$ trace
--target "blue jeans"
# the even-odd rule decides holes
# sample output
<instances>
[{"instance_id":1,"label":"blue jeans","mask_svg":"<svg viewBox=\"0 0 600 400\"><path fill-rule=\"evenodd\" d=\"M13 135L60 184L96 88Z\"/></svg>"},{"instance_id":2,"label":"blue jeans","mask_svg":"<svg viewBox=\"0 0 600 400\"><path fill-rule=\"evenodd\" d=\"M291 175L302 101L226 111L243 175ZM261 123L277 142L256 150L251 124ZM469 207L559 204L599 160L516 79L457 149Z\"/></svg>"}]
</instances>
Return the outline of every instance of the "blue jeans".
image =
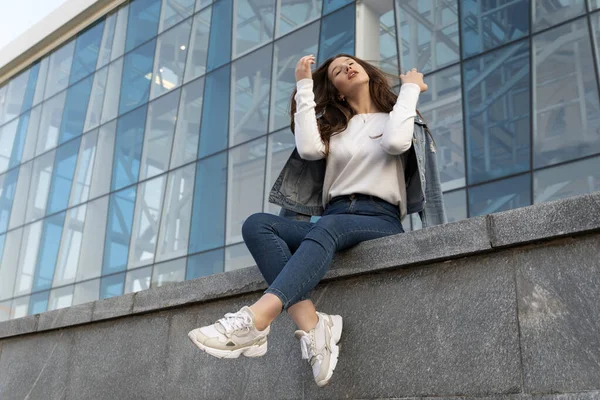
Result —
<instances>
[{"instance_id":1,"label":"blue jeans","mask_svg":"<svg viewBox=\"0 0 600 400\"><path fill-rule=\"evenodd\" d=\"M281 300L285 309L298 302L307 298L308 293L316 286L326 273L332 260L334 253L351 247L364 241L404 232L398 207L373 196L359 195L335 197L327 206L323 215L316 223L297 221L266 213L253 214L246 220L242 228L242 235L247 246L269 287L265 292L275 295Z\"/></svg>"}]
</instances>

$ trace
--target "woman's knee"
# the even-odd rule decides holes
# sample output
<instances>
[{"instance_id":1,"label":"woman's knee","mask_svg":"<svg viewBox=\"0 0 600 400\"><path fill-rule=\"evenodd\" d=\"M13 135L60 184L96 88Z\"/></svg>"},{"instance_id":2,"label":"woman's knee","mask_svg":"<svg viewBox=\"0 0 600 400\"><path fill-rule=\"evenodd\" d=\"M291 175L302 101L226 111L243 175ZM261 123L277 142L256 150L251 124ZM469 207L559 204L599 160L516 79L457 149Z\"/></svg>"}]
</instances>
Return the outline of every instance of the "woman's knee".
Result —
<instances>
[{"instance_id":1,"label":"woman's knee","mask_svg":"<svg viewBox=\"0 0 600 400\"><path fill-rule=\"evenodd\" d=\"M256 213L249 216L244 222L242 226L242 235L245 240L262 231L270 226L273 215L266 213Z\"/></svg>"}]
</instances>

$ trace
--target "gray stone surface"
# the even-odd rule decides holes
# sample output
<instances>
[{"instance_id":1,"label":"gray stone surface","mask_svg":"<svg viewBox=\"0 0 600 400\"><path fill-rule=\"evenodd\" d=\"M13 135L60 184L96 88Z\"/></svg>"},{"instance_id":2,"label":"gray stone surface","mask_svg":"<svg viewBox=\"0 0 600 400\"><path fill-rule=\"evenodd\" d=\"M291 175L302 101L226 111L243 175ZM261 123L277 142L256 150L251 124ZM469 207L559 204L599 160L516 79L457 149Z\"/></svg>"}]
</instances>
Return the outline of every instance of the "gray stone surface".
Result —
<instances>
[{"instance_id":1,"label":"gray stone surface","mask_svg":"<svg viewBox=\"0 0 600 400\"><path fill-rule=\"evenodd\" d=\"M527 393L573 392L600 389L600 235L593 235L585 238L559 240L549 244L515 252L515 259L518 265L517 274L519 315L525 388Z\"/></svg>"},{"instance_id":2,"label":"gray stone surface","mask_svg":"<svg viewBox=\"0 0 600 400\"><path fill-rule=\"evenodd\" d=\"M244 294L264 289L267 287L257 267L252 267L192 280L148 290L137 293L134 299L134 303L133 312L135 313L166 308L196 302L228 297L236 295Z\"/></svg>"},{"instance_id":3,"label":"gray stone surface","mask_svg":"<svg viewBox=\"0 0 600 400\"><path fill-rule=\"evenodd\" d=\"M600 391L589 391L591 392L573 393L555 394L533 395L531 400L596 400L600 399Z\"/></svg>"},{"instance_id":4,"label":"gray stone surface","mask_svg":"<svg viewBox=\"0 0 600 400\"><path fill-rule=\"evenodd\" d=\"M362 243L355 247L336 256L330 270L324 279L345 276L393 267L469 255L475 253L490 250L491 246L487 231L486 217L477 217L456 222L383 238Z\"/></svg>"},{"instance_id":5,"label":"gray stone surface","mask_svg":"<svg viewBox=\"0 0 600 400\"><path fill-rule=\"evenodd\" d=\"M93 302L83 304L46 312L40 314L37 331L40 331L53 329L90 322L92 319L92 312Z\"/></svg>"},{"instance_id":6,"label":"gray stone surface","mask_svg":"<svg viewBox=\"0 0 600 400\"><path fill-rule=\"evenodd\" d=\"M490 215L491 221L491 230L490 234L493 248L523 243L572 234L596 230L600 230L600 191L594 193L517 209Z\"/></svg>"},{"instance_id":7,"label":"gray stone surface","mask_svg":"<svg viewBox=\"0 0 600 400\"><path fill-rule=\"evenodd\" d=\"M385 274L354 278L329 284L320 310L331 313L340 313L345 319L341 356L333 379L328 387L320 389L313 385L305 386L305 396L312 399L397 397L401 394L408 396L446 396L459 395L480 396L491 393L508 394L521 392L521 383L514 275L514 266L508 253L482 256L396 271Z\"/></svg>"},{"instance_id":8,"label":"gray stone surface","mask_svg":"<svg viewBox=\"0 0 600 400\"><path fill-rule=\"evenodd\" d=\"M0 338L2 338L19 335L27 333L35 332L37 329L38 319L39 315L31 315L24 317L6 321L0 322Z\"/></svg>"},{"instance_id":9,"label":"gray stone surface","mask_svg":"<svg viewBox=\"0 0 600 400\"><path fill-rule=\"evenodd\" d=\"M72 335L68 332L47 332L34 335L30 335L9 339L2 342L2 352L0 356L0 399L5 400L20 399L63 399L69 372L69 365L71 353Z\"/></svg>"},{"instance_id":10,"label":"gray stone surface","mask_svg":"<svg viewBox=\"0 0 600 400\"><path fill-rule=\"evenodd\" d=\"M95 321L119 317L131 314L133 310L133 300L136 293L130 293L121 296L113 297L96 301L93 308L92 320Z\"/></svg>"},{"instance_id":11,"label":"gray stone surface","mask_svg":"<svg viewBox=\"0 0 600 400\"><path fill-rule=\"evenodd\" d=\"M73 337L72 362L69 372L69 381L66 392L66 399L155 399L168 398L165 393L166 381L166 361L167 356L169 317L165 311L149 315L136 316L82 326L74 329ZM195 364L188 368L198 368Z\"/></svg>"}]
</instances>

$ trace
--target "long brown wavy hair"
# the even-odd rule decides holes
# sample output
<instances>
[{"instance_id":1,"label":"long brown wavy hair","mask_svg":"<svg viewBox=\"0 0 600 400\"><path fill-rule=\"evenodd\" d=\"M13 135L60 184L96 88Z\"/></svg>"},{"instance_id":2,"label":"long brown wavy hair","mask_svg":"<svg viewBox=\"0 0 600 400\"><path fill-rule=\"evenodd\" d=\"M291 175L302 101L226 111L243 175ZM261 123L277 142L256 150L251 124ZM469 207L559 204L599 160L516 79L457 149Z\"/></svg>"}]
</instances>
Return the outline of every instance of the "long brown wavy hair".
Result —
<instances>
[{"instance_id":1,"label":"long brown wavy hair","mask_svg":"<svg viewBox=\"0 0 600 400\"><path fill-rule=\"evenodd\" d=\"M315 96L317 122L322 141L325 145L327 155L329 151L329 141L332 136L341 132L347 128L349 121L356 113L347 102L340 100L338 91L330 80L328 74L328 68L333 61L340 57L350 58L362 66L369 77L369 93L377 109L381 112L390 113L395 105L398 96L393 92L387 77L392 77L369 63L354 56L346 54L339 54L328 59L312 73L313 85ZM290 115L292 132L295 132L294 115L296 111L295 89L291 97ZM418 111L416 113L422 118Z\"/></svg>"}]
</instances>

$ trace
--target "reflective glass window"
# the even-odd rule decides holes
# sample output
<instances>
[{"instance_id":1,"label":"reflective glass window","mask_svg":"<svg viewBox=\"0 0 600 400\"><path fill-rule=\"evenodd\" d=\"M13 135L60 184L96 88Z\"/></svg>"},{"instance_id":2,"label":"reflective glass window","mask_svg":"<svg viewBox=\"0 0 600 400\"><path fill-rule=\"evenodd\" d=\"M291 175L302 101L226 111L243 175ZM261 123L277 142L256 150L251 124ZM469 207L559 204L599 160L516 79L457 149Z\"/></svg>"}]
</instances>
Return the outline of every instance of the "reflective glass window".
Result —
<instances>
[{"instance_id":1,"label":"reflective glass window","mask_svg":"<svg viewBox=\"0 0 600 400\"><path fill-rule=\"evenodd\" d=\"M19 168L10 171L0 176L0 234L7 230L16 193L19 174Z\"/></svg>"},{"instance_id":2,"label":"reflective glass window","mask_svg":"<svg viewBox=\"0 0 600 400\"><path fill-rule=\"evenodd\" d=\"M225 215L227 172L227 154L224 152L212 157L199 161L197 167L192 214L189 248L188 253L193 253L218 247L223 246L225 235Z\"/></svg>"},{"instance_id":3,"label":"reflective glass window","mask_svg":"<svg viewBox=\"0 0 600 400\"><path fill-rule=\"evenodd\" d=\"M114 38L112 47L110 60L113 61L120 57L124 54L125 48L129 14L129 3L119 9L117 15Z\"/></svg>"},{"instance_id":4,"label":"reflective glass window","mask_svg":"<svg viewBox=\"0 0 600 400\"><path fill-rule=\"evenodd\" d=\"M341 53L353 55L355 46L355 31L356 13L354 4L323 18L320 35L318 61L319 64L331 57Z\"/></svg>"},{"instance_id":5,"label":"reflective glass window","mask_svg":"<svg viewBox=\"0 0 600 400\"><path fill-rule=\"evenodd\" d=\"M115 34L115 30L117 19L117 12L114 12L107 16L105 20L103 29L102 36L99 47L97 64L95 69L99 69L106 65L110 62L110 58L112 50Z\"/></svg>"},{"instance_id":6,"label":"reflective glass window","mask_svg":"<svg viewBox=\"0 0 600 400\"><path fill-rule=\"evenodd\" d=\"M188 44L191 26L191 18L181 23L172 29L162 34L158 37L153 72L153 81L150 98L152 99L173 89L181 85L184 77L184 71L188 49Z\"/></svg>"},{"instance_id":7,"label":"reflective glass window","mask_svg":"<svg viewBox=\"0 0 600 400\"><path fill-rule=\"evenodd\" d=\"M136 187L131 187L110 195L109 209L103 260L102 275L104 275L125 270L127 266L128 254L133 222L136 191Z\"/></svg>"},{"instance_id":8,"label":"reflective glass window","mask_svg":"<svg viewBox=\"0 0 600 400\"><path fill-rule=\"evenodd\" d=\"M207 70L210 71L219 67L230 61L231 57L232 13L232 4L233 0L220 0L213 5L208 51L207 60Z\"/></svg>"},{"instance_id":9,"label":"reflective glass window","mask_svg":"<svg viewBox=\"0 0 600 400\"><path fill-rule=\"evenodd\" d=\"M33 111L28 111L20 116L17 123L17 126L12 146L6 146L11 149L10 157L8 161L8 167L11 168L20 164L29 128L30 116ZM0 164L2 164L2 151L0 148ZM0 137L0 147L4 147L1 143L4 139ZM35 114L32 123L37 123ZM2 169L2 165L0 165L0 170Z\"/></svg>"},{"instance_id":10,"label":"reflective glass window","mask_svg":"<svg viewBox=\"0 0 600 400\"><path fill-rule=\"evenodd\" d=\"M130 2L129 7L127 29L127 36L125 50L127 52L140 45L153 37L157 34L161 5L161 0L135 0Z\"/></svg>"},{"instance_id":11,"label":"reflective glass window","mask_svg":"<svg viewBox=\"0 0 600 400\"><path fill-rule=\"evenodd\" d=\"M175 168L192 161L196 159L198 149L204 90L204 78L199 78L183 87L179 109L171 159L171 168Z\"/></svg>"},{"instance_id":12,"label":"reflective glass window","mask_svg":"<svg viewBox=\"0 0 600 400\"><path fill-rule=\"evenodd\" d=\"M19 166L19 175L15 195L10 215L9 225L9 229L13 229L24 224L28 202L31 183L31 179L33 168L33 162L29 162Z\"/></svg>"},{"instance_id":13,"label":"reflective glass window","mask_svg":"<svg viewBox=\"0 0 600 400\"><path fill-rule=\"evenodd\" d=\"M28 315L38 314L47 311L49 296L50 291L46 291L38 293L32 294L30 297L30 302L29 306Z\"/></svg>"},{"instance_id":14,"label":"reflective glass window","mask_svg":"<svg viewBox=\"0 0 600 400\"><path fill-rule=\"evenodd\" d=\"M533 60L535 72L533 106L535 110L534 119L534 168L541 167L594 154L600 152L600 108L598 91L587 20L583 18L533 37Z\"/></svg>"},{"instance_id":15,"label":"reflective glass window","mask_svg":"<svg viewBox=\"0 0 600 400\"><path fill-rule=\"evenodd\" d=\"M58 141L66 95L66 90L51 99L47 100L42 106L42 111L38 135L36 155L38 155L57 146Z\"/></svg>"},{"instance_id":16,"label":"reflective glass window","mask_svg":"<svg viewBox=\"0 0 600 400\"><path fill-rule=\"evenodd\" d=\"M222 248L198 254L188 257L186 275L186 280L189 280L222 272L224 271L224 249Z\"/></svg>"},{"instance_id":17,"label":"reflective glass window","mask_svg":"<svg viewBox=\"0 0 600 400\"><path fill-rule=\"evenodd\" d=\"M64 108L58 144L64 143L72 138L80 136L83 132L93 80L93 75L87 78L82 80L68 89Z\"/></svg>"},{"instance_id":18,"label":"reflective glass window","mask_svg":"<svg viewBox=\"0 0 600 400\"><path fill-rule=\"evenodd\" d=\"M30 182L30 189L27 198L27 209L25 222L36 220L45 216L48 197L52 179L55 156L56 151L53 150L33 160L33 170Z\"/></svg>"},{"instance_id":19,"label":"reflective glass window","mask_svg":"<svg viewBox=\"0 0 600 400\"><path fill-rule=\"evenodd\" d=\"M51 287L59 249L66 213L62 213L51 216L44 220L40 243L39 256L37 262L32 291L45 290L50 289Z\"/></svg>"},{"instance_id":20,"label":"reflective glass window","mask_svg":"<svg viewBox=\"0 0 600 400\"><path fill-rule=\"evenodd\" d=\"M46 214L48 215L67 208L72 186L81 140L78 138L67 143L57 149L56 156L50 188L48 203Z\"/></svg>"},{"instance_id":21,"label":"reflective glass window","mask_svg":"<svg viewBox=\"0 0 600 400\"><path fill-rule=\"evenodd\" d=\"M160 220L167 177L168 176L164 174L160 176L139 184L137 190L135 210L129 255L128 268L130 269L150 264L154 262Z\"/></svg>"},{"instance_id":22,"label":"reflective glass window","mask_svg":"<svg viewBox=\"0 0 600 400\"><path fill-rule=\"evenodd\" d=\"M88 200L89 196L94 165L97 148L98 134L98 129L86 134L82 137L76 167L73 176L73 183L69 202L69 206L80 204Z\"/></svg>"},{"instance_id":23,"label":"reflective glass window","mask_svg":"<svg viewBox=\"0 0 600 400\"><path fill-rule=\"evenodd\" d=\"M323 0L323 15L327 14L340 8L352 2L352 0Z\"/></svg>"},{"instance_id":24,"label":"reflective glass window","mask_svg":"<svg viewBox=\"0 0 600 400\"><path fill-rule=\"evenodd\" d=\"M0 174L8 169L11 162L11 156L13 152L13 148L17 141L17 131L19 124L20 119L16 119L1 127L0 128Z\"/></svg>"},{"instance_id":25,"label":"reflective glass window","mask_svg":"<svg viewBox=\"0 0 600 400\"><path fill-rule=\"evenodd\" d=\"M400 64L404 71L416 68L423 72L429 72L458 61L460 55L458 13L458 0L447 1L443 0L422 1L418 0L395 0L397 13L396 17L399 37L397 41L400 54ZM357 35L357 41L362 37Z\"/></svg>"},{"instance_id":26,"label":"reflective glass window","mask_svg":"<svg viewBox=\"0 0 600 400\"><path fill-rule=\"evenodd\" d=\"M100 20L87 29L82 33L78 35L75 44L72 67L71 70L69 84L72 84L93 73L96 69L104 28L104 20Z\"/></svg>"},{"instance_id":27,"label":"reflective glass window","mask_svg":"<svg viewBox=\"0 0 600 400\"><path fill-rule=\"evenodd\" d=\"M468 166L468 179L471 184L514 174L528 170L530 165L530 116L529 41L523 41L517 44L509 46L464 63L465 101Z\"/></svg>"},{"instance_id":28,"label":"reflective glass window","mask_svg":"<svg viewBox=\"0 0 600 400\"><path fill-rule=\"evenodd\" d=\"M102 277L100 281L100 299L110 298L112 297L121 296L124 292L124 287L126 274L124 272L114 275Z\"/></svg>"},{"instance_id":29,"label":"reflective glass window","mask_svg":"<svg viewBox=\"0 0 600 400\"><path fill-rule=\"evenodd\" d=\"M150 103L148 107L148 113L145 130L144 142L141 163L140 180L152 177L167 171L169 168L169 163L175 127L180 96L180 91L176 90Z\"/></svg>"},{"instance_id":30,"label":"reflective glass window","mask_svg":"<svg viewBox=\"0 0 600 400\"><path fill-rule=\"evenodd\" d=\"M131 112L118 119L114 157L111 190L116 190L132 184L138 181L140 166L143 141L144 141L144 130L147 106L146 105Z\"/></svg>"},{"instance_id":31,"label":"reflective glass window","mask_svg":"<svg viewBox=\"0 0 600 400\"><path fill-rule=\"evenodd\" d=\"M30 296L23 297L17 298L12 301L11 308L11 319L19 318L23 317L27 315L29 310L29 306Z\"/></svg>"},{"instance_id":32,"label":"reflective glass window","mask_svg":"<svg viewBox=\"0 0 600 400\"><path fill-rule=\"evenodd\" d=\"M12 297L15 284L15 279L17 271L19 253L23 231L24 229L21 228L8 232L4 235L3 244L4 249L0 257L0 300L5 300Z\"/></svg>"},{"instance_id":33,"label":"reflective glass window","mask_svg":"<svg viewBox=\"0 0 600 400\"><path fill-rule=\"evenodd\" d=\"M31 290L36 267L36 262L38 257L38 253L40 249L40 240L42 231L43 221L38 221L34 223L27 225L23 228L23 234L20 249L20 254L18 260L18 268L15 281L14 292L15 297L31 293Z\"/></svg>"},{"instance_id":34,"label":"reflective glass window","mask_svg":"<svg viewBox=\"0 0 600 400\"><path fill-rule=\"evenodd\" d=\"M225 250L225 271L230 271L255 266L256 264L245 243L242 243L227 247Z\"/></svg>"},{"instance_id":35,"label":"reflective glass window","mask_svg":"<svg viewBox=\"0 0 600 400\"><path fill-rule=\"evenodd\" d=\"M588 0L589 2L589 7L590 11L595 9L600 8L600 0Z\"/></svg>"},{"instance_id":36,"label":"reflective glass window","mask_svg":"<svg viewBox=\"0 0 600 400\"><path fill-rule=\"evenodd\" d=\"M446 211L448 222L453 222L465 219L467 218L467 211L466 192L463 188L463 190L453 191L449 193L444 193L443 196L444 204Z\"/></svg>"},{"instance_id":37,"label":"reflective glass window","mask_svg":"<svg viewBox=\"0 0 600 400\"><path fill-rule=\"evenodd\" d=\"M110 123L102 126L99 129L96 153L94 158L93 173L91 180L91 184L89 198L95 198L110 192L110 190L116 134L116 129L117 121L114 120Z\"/></svg>"},{"instance_id":38,"label":"reflective glass window","mask_svg":"<svg viewBox=\"0 0 600 400\"><path fill-rule=\"evenodd\" d=\"M44 94L46 85L46 81L49 65L49 56L46 56L41 60L40 65L37 82L35 88L34 96L33 101L33 105L36 105L42 102L44 98Z\"/></svg>"},{"instance_id":39,"label":"reflective glass window","mask_svg":"<svg viewBox=\"0 0 600 400\"><path fill-rule=\"evenodd\" d=\"M185 81L187 82L205 73L207 60L211 19L212 11L212 7L209 7L194 16L190 38L190 43L189 54L187 58L187 64L185 70Z\"/></svg>"},{"instance_id":40,"label":"reflective glass window","mask_svg":"<svg viewBox=\"0 0 600 400\"><path fill-rule=\"evenodd\" d=\"M79 283L74 286L73 300L72 305L82 304L98 300L99 299L100 283L100 279L95 279L93 280Z\"/></svg>"},{"instance_id":41,"label":"reflective glass window","mask_svg":"<svg viewBox=\"0 0 600 400\"><path fill-rule=\"evenodd\" d=\"M585 0L561 0L557 1L537 0L533 0L534 4L532 10L533 14L532 19L535 32L536 31L553 26L565 21L583 14L586 12Z\"/></svg>"},{"instance_id":42,"label":"reflective glass window","mask_svg":"<svg viewBox=\"0 0 600 400\"><path fill-rule=\"evenodd\" d=\"M534 203L538 203L565 198L573 196L585 194L600 190L600 157L595 157L539 171L534 173Z\"/></svg>"},{"instance_id":43,"label":"reflective glass window","mask_svg":"<svg viewBox=\"0 0 600 400\"><path fill-rule=\"evenodd\" d=\"M20 162L23 163L30 160L34 157L36 149L37 141L42 109L41 105L32 108L27 114L29 118L27 126L27 131L25 135L25 141L21 158Z\"/></svg>"},{"instance_id":44,"label":"reflective glass window","mask_svg":"<svg viewBox=\"0 0 600 400\"><path fill-rule=\"evenodd\" d=\"M109 195L87 203L85 213L85 222L82 233L79 259L86 261L78 263L76 280L81 281L99 277L101 275L104 250L105 246L102 245L106 232L108 216L109 200Z\"/></svg>"},{"instance_id":45,"label":"reflective glass window","mask_svg":"<svg viewBox=\"0 0 600 400\"><path fill-rule=\"evenodd\" d=\"M51 290L49 297L48 311L60 309L72 306L73 296L73 292L74 288L71 284L70 286L63 287Z\"/></svg>"},{"instance_id":46,"label":"reflective glass window","mask_svg":"<svg viewBox=\"0 0 600 400\"><path fill-rule=\"evenodd\" d=\"M278 3L277 11L276 36L279 37L303 26L315 20L321 16L322 2L313 0L285 1L283 0ZM317 44L316 40L313 44Z\"/></svg>"},{"instance_id":47,"label":"reflective glass window","mask_svg":"<svg viewBox=\"0 0 600 400\"><path fill-rule=\"evenodd\" d=\"M530 174L523 175L469 188L469 216L471 217L489 214L531 205L531 178Z\"/></svg>"},{"instance_id":48,"label":"reflective glass window","mask_svg":"<svg viewBox=\"0 0 600 400\"><path fill-rule=\"evenodd\" d=\"M155 265L151 284L153 288L163 286L174 283L185 281L186 258L180 258L178 259Z\"/></svg>"},{"instance_id":49,"label":"reflective glass window","mask_svg":"<svg viewBox=\"0 0 600 400\"><path fill-rule=\"evenodd\" d=\"M230 66L229 65L207 75L203 105L202 120L198 153L200 158L225 149L228 141L230 91L229 87L230 79Z\"/></svg>"},{"instance_id":50,"label":"reflective glass window","mask_svg":"<svg viewBox=\"0 0 600 400\"><path fill-rule=\"evenodd\" d=\"M196 0L196 4L195 11L198 11L209 5L214 1L212 0Z\"/></svg>"},{"instance_id":51,"label":"reflective glass window","mask_svg":"<svg viewBox=\"0 0 600 400\"><path fill-rule=\"evenodd\" d=\"M153 40L125 55L121 87L119 109L119 115L123 114L147 102L149 98L150 86L152 79L153 58L156 44L156 40ZM114 102L114 99L109 100Z\"/></svg>"},{"instance_id":52,"label":"reflective glass window","mask_svg":"<svg viewBox=\"0 0 600 400\"><path fill-rule=\"evenodd\" d=\"M189 240L190 226L192 211L196 165L191 164L187 166L170 172L167 184L160 228L156 258L156 262L178 257L187 254Z\"/></svg>"},{"instance_id":53,"label":"reflective glass window","mask_svg":"<svg viewBox=\"0 0 600 400\"><path fill-rule=\"evenodd\" d=\"M428 76L424 79L428 86L428 90L420 95L418 108L425 119L434 138L437 154L437 161L443 190L450 190L465 186L465 167L464 144L463 115L461 99L462 95L460 66L456 65Z\"/></svg>"},{"instance_id":54,"label":"reflective glass window","mask_svg":"<svg viewBox=\"0 0 600 400\"><path fill-rule=\"evenodd\" d=\"M294 137L290 129L285 129L269 135L266 159L266 166L264 202L263 210L268 212L279 215L280 207L268 202L269 193L279 175L292 152L295 147L295 142Z\"/></svg>"},{"instance_id":55,"label":"reflective glass window","mask_svg":"<svg viewBox=\"0 0 600 400\"><path fill-rule=\"evenodd\" d=\"M125 284L125 288L124 293L128 293L137 292L149 289L151 280L152 271L152 267L142 268L133 270L127 272Z\"/></svg>"},{"instance_id":56,"label":"reflective glass window","mask_svg":"<svg viewBox=\"0 0 600 400\"><path fill-rule=\"evenodd\" d=\"M0 302L0 322L6 321L10 319L11 309L11 301L6 301L4 302Z\"/></svg>"},{"instance_id":57,"label":"reflective glass window","mask_svg":"<svg viewBox=\"0 0 600 400\"><path fill-rule=\"evenodd\" d=\"M86 217L87 205L83 205L67 211L63 230L53 281L53 287L61 286L73 283L76 278L84 226ZM84 263L89 260L83 260Z\"/></svg>"},{"instance_id":58,"label":"reflective glass window","mask_svg":"<svg viewBox=\"0 0 600 400\"><path fill-rule=\"evenodd\" d=\"M29 70L29 77L24 97L23 101L22 112L23 112L31 108L33 104L34 96L38 80L38 76L40 68L40 62L35 62L37 63L33 64Z\"/></svg>"},{"instance_id":59,"label":"reflective glass window","mask_svg":"<svg viewBox=\"0 0 600 400\"><path fill-rule=\"evenodd\" d=\"M317 22L306 27L290 35L283 38L275 43L274 57L273 62L273 74L274 80L272 88L270 111L270 131L274 131L290 125L290 121L289 108L291 96L296 87L295 70L296 65L299 59L308 54L316 54L319 37L319 23Z\"/></svg>"},{"instance_id":60,"label":"reflective glass window","mask_svg":"<svg viewBox=\"0 0 600 400\"><path fill-rule=\"evenodd\" d=\"M397 76L399 71L398 64L398 51L394 13L394 0L368 0L357 4L356 19L356 54L370 63L389 73ZM373 34L373 32L378 32L378 34Z\"/></svg>"},{"instance_id":61,"label":"reflective glass window","mask_svg":"<svg viewBox=\"0 0 600 400\"><path fill-rule=\"evenodd\" d=\"M162 4L159 25L159 33L164 31L177 24L188 17L191 16L194 10L195 0L162 0Z\"/></svg>"},{"instance_id":62,"label":"reflective glass window","mask_svg":"<svg viewBox=\"0 0 600 400\"><path fill-rule=\"evenodd\" d=\"M247 141L267 133L270 91L272 46L266 46L261 49L234 62L232 68L232 85L233 85L230 114L232 114L232 126L229 130L230 138L230 146Z\"/></svg>"},{"instance_id":63,"label":"reflective glass window","mask_svg":"<svg viewBox=\"0 0 600 400\"><path fill-rule=\"evenodd\" d=\"M66 88L69 83L69 79L73 58L73 54L75 46L75 40L71 40L70 42L64 45L50 55L49 59L48 74L49 79L46 80L46 88L44 94L44 99L47 99Z\"/></svg>"},{"instance_id":64,"label":"reflective glass window","mask_svg":"<svg viewBox=\"0 0 600 400\"><path fill-rule=\"evenodd\" d=\"M254 213L263 211L263 193L265 169L266 138L261 138L230 150L228 172L229 178L227 204L227 244L232 244L243 241L241 234L241 228L247 217Z\"/></svg>"},{"instance_id":65,"label":"reflective glass window","mask_svg":"<svg viewBox=\"0 0 600 400\"><path fill-rule=\"evenodd\" d=\"M115 100L120 97L121 87L121 81L123 69L123 58L121 58L110 64L108 68L107 80L103 105L102 108L102 112L101 123L103 124L117 117L119 108L119 101Z\"/></svg>"},{"instance_id":66,"label":"reflective glass window","mask_svg":"<svg viewBox=\"0 0 600 400\"><path fill-rule=\"evenodd\" d=\"M234 27L233 54L236 55L242 54L267 42L273 39L274 27L275 8L276 0L270 0L258 2L251 0L236 0L234 3L235 23Z\"/></svg>"},{"instance_id":67,"label":"reflective glass window","mask_svg":"<svg viewBox=\"0 0 600 400\"><path fill-rule=\"evenodd\" d=\"M462 41L463 57L468 57L497 47L501 45L525 36L529 33L529 15L530 1L524 0L515 1L511 0L492 1L460 0L462 24Z\"/></svg>"},{"instance_id":68,"label":"reflective glass window","mask_svg":"<svg viewBox=\"0 0 600 400\"><path fill-rule=\"evenodd\" d=\"M87 108L87 114L85 119L84 132L86 132L100 125L101 121L102 108L104 101L105 94L107 86L108 70L108 66L96 72L93 83L89 100L89 104Z\"/></svg>"},{"instance_id":69,"label":"reflective glass window","mask_svg":"<svg viewBox=\"0 0 600 400\"><path fill-rule=\"evenodd\" d=\"M10 121L17 117L23 111L23 105L28 85L30 70L28 70L11 79L5 87L6 91L3 96L0 94L0 119L0 124Z\"/></svg>"}]
</instances>

